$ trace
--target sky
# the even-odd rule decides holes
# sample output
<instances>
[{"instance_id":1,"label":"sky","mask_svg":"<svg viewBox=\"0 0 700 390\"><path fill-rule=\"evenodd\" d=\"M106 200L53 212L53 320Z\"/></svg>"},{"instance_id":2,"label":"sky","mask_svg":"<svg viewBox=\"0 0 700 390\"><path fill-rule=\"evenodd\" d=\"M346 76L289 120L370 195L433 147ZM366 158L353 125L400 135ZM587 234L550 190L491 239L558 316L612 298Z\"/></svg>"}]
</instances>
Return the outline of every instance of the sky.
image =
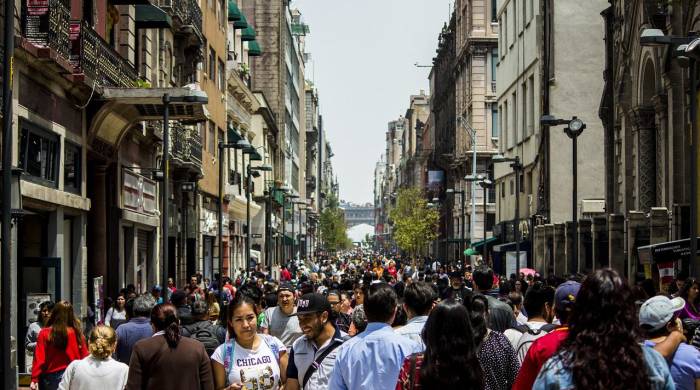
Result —
<instances>
[{"instance_id":1,"label":"sky","mask_svg":"<svg viewBox=\"0 0 700 390\"><path fill-rule=\"evenodd\" d=\"M438 35L450 14L450 0L293 0L290 5L301 10L303 21L309 25L311 32L306 38L306 51L311 53L311 59L306 65L306 78L313 81L318 90L323 123L334 154L332 161L338 178L341 199L357 203L373 202L374 166L386 148L385 137L388 122L404 115L410 102L410 95L419 94L421 89L429 93L428 68L418 68L414 64L431 65L437 47Z\"/></svg>"}]
</instances>

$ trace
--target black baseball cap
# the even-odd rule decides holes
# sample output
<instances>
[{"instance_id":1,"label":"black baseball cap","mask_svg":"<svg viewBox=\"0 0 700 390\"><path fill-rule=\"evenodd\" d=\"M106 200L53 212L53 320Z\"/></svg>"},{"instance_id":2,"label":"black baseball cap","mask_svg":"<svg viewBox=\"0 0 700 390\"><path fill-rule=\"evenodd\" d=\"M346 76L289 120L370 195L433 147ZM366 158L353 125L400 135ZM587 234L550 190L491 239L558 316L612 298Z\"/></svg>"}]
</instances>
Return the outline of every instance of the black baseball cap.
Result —
<instances>
[{"instance_id":1,"label":"black baseball cap","mask_svg":"<svg viewBox=\"0 0 700 390\"><path fill-rule=\"evenodd\" d=\"M297 314L314 313L318 313L326 311L330 312L332 310L330 304L325 296L321 294L315 293L307 293L297 300Z\"/></svg>"}]
</instances>

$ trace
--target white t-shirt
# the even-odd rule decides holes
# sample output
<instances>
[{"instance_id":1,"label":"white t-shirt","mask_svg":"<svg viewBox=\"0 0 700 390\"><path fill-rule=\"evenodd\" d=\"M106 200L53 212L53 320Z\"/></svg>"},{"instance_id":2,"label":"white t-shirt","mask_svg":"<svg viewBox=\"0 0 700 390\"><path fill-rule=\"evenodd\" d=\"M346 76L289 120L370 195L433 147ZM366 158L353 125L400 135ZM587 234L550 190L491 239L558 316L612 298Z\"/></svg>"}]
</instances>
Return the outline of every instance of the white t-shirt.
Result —
<instances>
[{"instance_id":1,"label":"white t-shirt","mask_svg":"<svg viewBox=\"0 0 700 390\"><path fill-rule=\"evenodd\" d=\"M523 333L515 329L508 329L504 331L504 334L508 339L513 347L517 349L519 340ZM546 322L538 322L528 321L524 323L532 330L539 329L543 326L547 324Z\"/></svg>"},{"instance_id":2,"label":"white t-shirt","mask_svg":"<svg viewBox=\"0 0 700 390\"><path fill-rule=\"evenodd\" d=\"M125 388L127 381L129 367L125 364L112 359L111 357L105 360L98 360L91 355L81 360L75 360L68 365L58 387L59 390L68 390L117 389L121 390Z\"/></svg>"},{"instance_id":3,"label":"white t-shirt","mask_svg":"<svg viewBox=\"0 0 700 390\"><path fill-rule=\"evenodd\" d=\"M211 359L223 365L228 377L226 385L241 383L244 390L278 390L280 385L280 369L278 359L280 353L286 352L287 348L278 338L263 334L257 334L262 339L257 350L243 348L236 342L232 345L232 340L218 347L212 355Z\"/></svg>"}]
</instances>

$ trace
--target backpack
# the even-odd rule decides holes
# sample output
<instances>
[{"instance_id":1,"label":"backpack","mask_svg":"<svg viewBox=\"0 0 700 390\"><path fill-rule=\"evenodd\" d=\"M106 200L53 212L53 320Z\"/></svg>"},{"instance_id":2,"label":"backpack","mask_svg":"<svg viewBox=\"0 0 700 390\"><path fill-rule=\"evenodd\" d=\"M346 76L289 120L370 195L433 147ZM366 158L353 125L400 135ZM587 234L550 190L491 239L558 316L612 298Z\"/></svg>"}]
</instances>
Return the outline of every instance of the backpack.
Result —
<instances>
[{"instance_id":1,"label":"backpack","mask_svg":"<svg viewBox=\"0 0 700 390\"><path fill-rule=\"evenodd\" d=\"M212 354L221 343L219 341L216 334L216 330L213 324L202 324L202 322L182 327L190 333L190 338L197 340L203 344L208 355L211 356Z\"/></svg>"},{"instance_id":2,"label":"backpack","mask_svg":"<svg viewBox=\"0 0 700 390\"><path fill-rule=\"evenodd\" d=\"M558 327L556 325L547 323L538 329L530 328L527 324L519 325L513 328L522 334L518 340L515 348L519 363L523 362L532 343L539 338L547 334Z\"/></svg>"}]
</instances>

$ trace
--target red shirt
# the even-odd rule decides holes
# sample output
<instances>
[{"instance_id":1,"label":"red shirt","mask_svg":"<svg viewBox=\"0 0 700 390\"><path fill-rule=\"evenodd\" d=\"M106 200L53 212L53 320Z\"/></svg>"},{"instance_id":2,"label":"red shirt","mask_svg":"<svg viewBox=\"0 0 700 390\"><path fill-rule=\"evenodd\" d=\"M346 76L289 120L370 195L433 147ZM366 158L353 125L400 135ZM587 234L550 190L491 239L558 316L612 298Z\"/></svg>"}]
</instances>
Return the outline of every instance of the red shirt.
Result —
<instances>
[{"instance_id":1,"label":"red shirt","mask_svg":"<svg viewBox=\"0 0 700 390\"><path fill-rule=\"evenodd\" d=\"M408 390L421 389L420 376L421 367L423 362L423 353L415 354L415 366L413 372L411 372L411 362L414 356L413 354L405 358L400 371L395 390ZM411 386L411 381L413 382L413 386Z\"/></svg>"},{"instance_id":2,"label":"red shirt","mask_svg":"<svg viewBox=\"0 0 700 390\"><path fill-rule=\"evenodd\" d=\"M63 370L74 360L79 360L88 356L89 352L84 338L82 338L80 347L78 345L74 330L71 328L67 328L67 345L65 350L56 349L49 341L51 329L52 328L48 327L41 330L38 336L34 357L32 371L32 382L39 382L39 375L57 372Z\"/></svg>"},{"instance_id":3,"label":"red shirt","mask_svg":"<svg viewBox=\"0 0 700 390\"><path fill-rule=\"evenodd\" d=\"M512 388L514 390L527 390L531 389L541 368L548 359L556 353L560 345L568 337L568 327L560 327L537 339L532 343L522 364Z\"/></svg>"},{"instance_id":4,"label":"red shirt","mask_svg":"<svg viewBox=\"0 0 700 390\"><path fill-rule=\"evenodd\" d=\"M280 280L283 281L291 281L292 278L291 275L290 271L286 269L284 269L281 271Z\"/></svg>"}]
</instances>

